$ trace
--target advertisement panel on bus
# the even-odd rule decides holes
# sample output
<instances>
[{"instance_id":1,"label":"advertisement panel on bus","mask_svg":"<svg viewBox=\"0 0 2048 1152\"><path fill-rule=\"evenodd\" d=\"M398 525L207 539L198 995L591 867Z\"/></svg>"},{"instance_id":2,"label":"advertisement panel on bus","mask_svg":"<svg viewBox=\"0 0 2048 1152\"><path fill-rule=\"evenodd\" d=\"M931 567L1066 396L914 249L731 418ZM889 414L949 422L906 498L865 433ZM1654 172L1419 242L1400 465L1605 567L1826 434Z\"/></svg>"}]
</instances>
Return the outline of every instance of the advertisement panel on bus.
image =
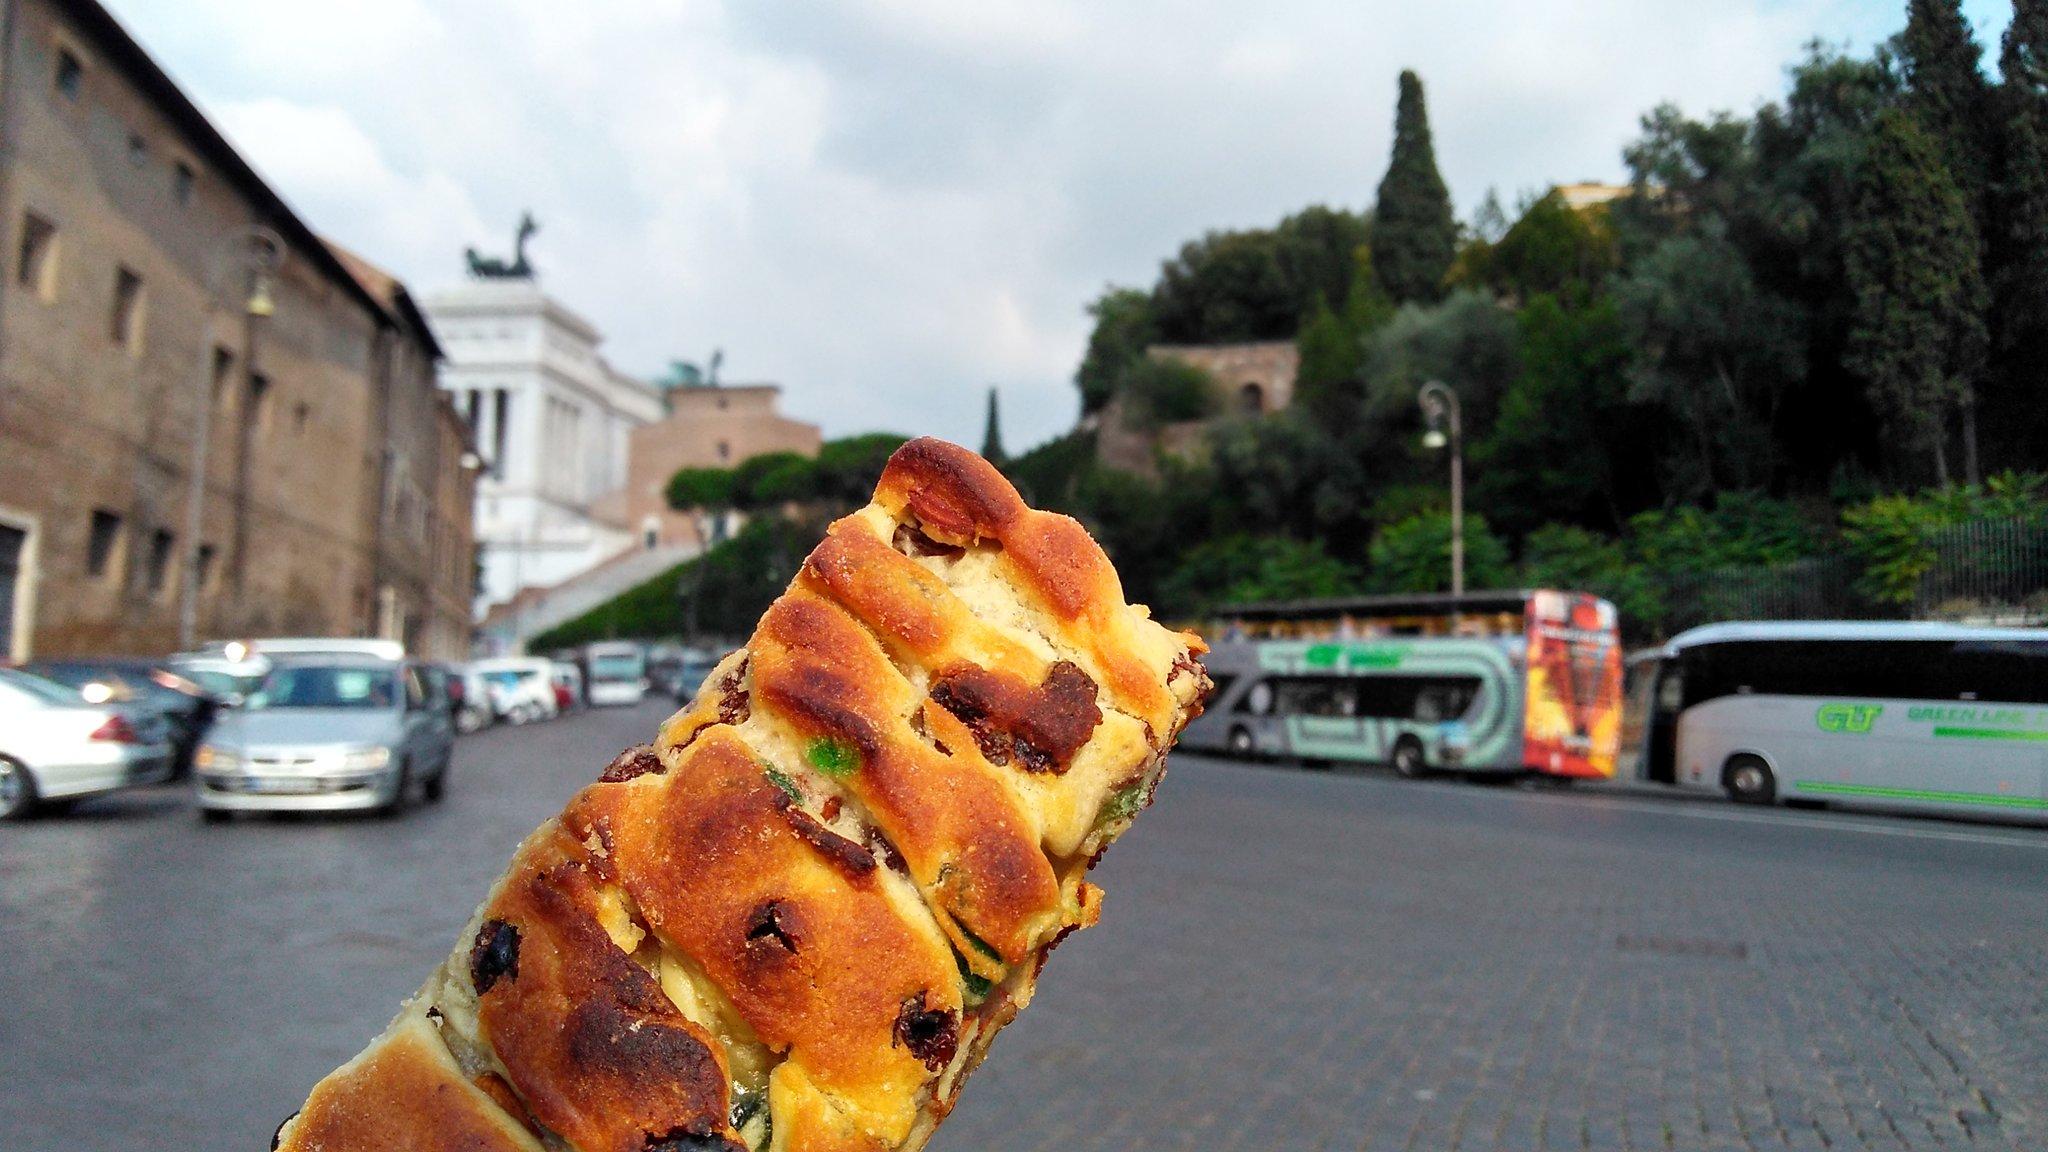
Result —
<instances>
[{"instance_id":1,"label":"advertisement panel on bus","mask_svg":"<svg viewBox=\"0 0 2048 1152\"><path fill-rule=\"evenodd\" d=\"M1531 768L1559 775L1611 777L1615 774L1623 717L1622 658L1613 605L1591 594L1541 590L1532 593L1526 619L1527 702L1525 710L1524 761Z\"/></svg>"}]
</instances>

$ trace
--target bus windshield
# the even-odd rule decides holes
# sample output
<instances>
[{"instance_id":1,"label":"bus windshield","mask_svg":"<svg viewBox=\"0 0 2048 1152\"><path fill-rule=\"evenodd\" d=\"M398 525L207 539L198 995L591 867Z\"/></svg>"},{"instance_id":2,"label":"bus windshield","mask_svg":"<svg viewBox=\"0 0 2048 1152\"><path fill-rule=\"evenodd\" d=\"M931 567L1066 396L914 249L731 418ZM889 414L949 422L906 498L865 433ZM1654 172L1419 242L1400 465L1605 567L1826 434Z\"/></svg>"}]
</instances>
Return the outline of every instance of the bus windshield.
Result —
<instances>
[{"instance_id":1,"label":"bus windshield","mask_svg":"<svg viewBox=\"0 0 2048 1152\"><path fill-rule=\"evenodd\" d=\"M593 681L619 681L640 679L645 673L645 659L637 655L625 654L609 654L605 655L593 655L589 660L589 675Z\"/></svg>"}]
</instances>

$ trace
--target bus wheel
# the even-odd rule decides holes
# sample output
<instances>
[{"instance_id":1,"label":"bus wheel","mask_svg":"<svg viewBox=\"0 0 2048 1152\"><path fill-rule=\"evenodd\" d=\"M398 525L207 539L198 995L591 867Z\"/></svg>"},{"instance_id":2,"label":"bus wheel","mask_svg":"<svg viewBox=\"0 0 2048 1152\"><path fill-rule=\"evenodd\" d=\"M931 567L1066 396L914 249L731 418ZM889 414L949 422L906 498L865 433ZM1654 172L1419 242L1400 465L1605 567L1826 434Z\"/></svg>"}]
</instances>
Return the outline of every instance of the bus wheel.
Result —
<instances>
[{"instance_id":1,"label":"bus wheel","mask_svg":"<svg viewBox=\"0 0 2048 1152\"><path fill-rule=\"evenodd\" d=\"M1241 759L1252 759L1255 755L1256 749L1254 740L1250 731L1241 725L1231 728L1227 742L1227 749L1233 757Z\"/></svg>"},{"instance_id":2,"label":"bus wheel","mask_svg":"<svg viewBox=\"0 0 2048 1152\"><path fill-rule=\"evenodd\" d=\"M1731 757L1724 768L1722 782L1731 799L1739 804L1770 805L1775 801L1776 788L1774 775L1769 767L1760 757L1746 754Z\"/></svg>"},{"instance_id":3,"label":"bus wheel","mask_svg":"<svg viewBox=\"0 0 2048 1152\"><path fill-rule=\"evenodd\" d=\"M1421 742L1412 737L1401 737L1396 743L1392 751L1391 764L1398 775L1412 779L1420 778L1430 774Z\"/></svg>"}]
</instances>

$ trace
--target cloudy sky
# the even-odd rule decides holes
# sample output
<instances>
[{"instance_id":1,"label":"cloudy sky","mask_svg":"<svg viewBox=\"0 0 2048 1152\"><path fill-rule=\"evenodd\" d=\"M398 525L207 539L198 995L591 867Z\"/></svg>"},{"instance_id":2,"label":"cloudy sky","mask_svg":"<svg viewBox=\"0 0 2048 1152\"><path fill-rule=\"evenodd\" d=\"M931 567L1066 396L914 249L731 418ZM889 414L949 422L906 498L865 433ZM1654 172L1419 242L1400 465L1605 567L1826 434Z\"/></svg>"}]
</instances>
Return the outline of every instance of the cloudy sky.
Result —
<instances>
[{"instance_id":1,"label":"cloudy sky","mask_svg":"<svg viewBox=\"0 0 2048 1152\"><path fill-rule=\"evenodd\" d=\"M818 0L110 0L116 12L313 226L395 271L424 294L459 281L463 246L509 250L513 221L530 207L544 228L532 248L546 286L602 327L613 362L642 376L723 347L729 380L782 382L790 408L839 434L880 428L978 442L986 388L999 386L1012 450L1064 430L1077 411L1070 379L1088 330L1082 306L1106 283L1146 285L1180 241L1209 228L1264 225L1312 201L1365 208L1385 166L1397 70L1412 66L1425 79L1440 163L1463 215L1486 193L1621 176L1619 152L1643 110L1666 98L1694 111L1749 108L1780 91L1783 67L1815 36L1863 47L1902 24L1904 0L1181 0L875 0L865 3ZM1993 47L2007 17L2001 0L1969 0L1981 40Z\"/></svg>"}]
</instances>

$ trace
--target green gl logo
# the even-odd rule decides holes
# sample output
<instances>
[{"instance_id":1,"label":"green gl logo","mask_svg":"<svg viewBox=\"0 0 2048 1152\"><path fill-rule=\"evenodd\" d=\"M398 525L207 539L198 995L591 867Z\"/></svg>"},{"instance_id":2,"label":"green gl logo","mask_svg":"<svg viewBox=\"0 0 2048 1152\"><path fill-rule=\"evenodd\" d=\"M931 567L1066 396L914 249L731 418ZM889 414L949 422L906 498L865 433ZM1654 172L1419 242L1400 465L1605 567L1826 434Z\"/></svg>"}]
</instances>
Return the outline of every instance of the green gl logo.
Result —
<instances>
[{"instance_id":1,"label":"green gl logo","mask_svg":"<svg viewBox=\"0 0 2048 1152\"><path fill-rule=\"evenodd\" d=\"M1816 714L1816 725L1823 731L1841 733L1867 733L1883 710L1881 705L1831 703L1820 706Z\"/></svg>"}]
</instances>

